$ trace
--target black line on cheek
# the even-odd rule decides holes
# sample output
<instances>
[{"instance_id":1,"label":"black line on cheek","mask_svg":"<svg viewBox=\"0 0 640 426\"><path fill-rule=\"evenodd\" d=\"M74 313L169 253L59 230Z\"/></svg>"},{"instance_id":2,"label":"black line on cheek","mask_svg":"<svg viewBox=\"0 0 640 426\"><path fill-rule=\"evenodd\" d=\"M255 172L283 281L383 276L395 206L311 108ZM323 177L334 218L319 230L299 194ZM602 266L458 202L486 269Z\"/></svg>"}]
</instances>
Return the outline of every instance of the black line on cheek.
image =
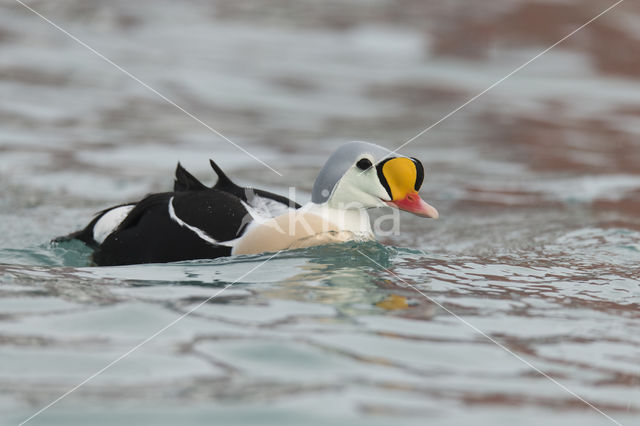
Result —
<instances>
[{"instance_id":1,"label":"black line on cheek","mask_svg":"<svg viewBox=\"0 0 640 426\"><path fill-rule=\"evenodd\" d=\"M420 188L424 180L424 168L421 162L417 159L413 157L409 158L412 160L415 165L417 174L416 177L416 181L414 187L414 188L417 192Z\"/></svg>"},{"instance_id":2,"label":"black line on cheek","mask_svg":"<svg viewBox=\"0 0 640 426\"><path fill-rule=\"evenodd\" d=\"M376 165L376 169L378 177L380 182L387 192L390 198L393 199L393 196L390 188L386 178L383 173L383 167L386 162L392 159L393 158L387 158L381 162Z\"/></svg>"}]
</instances>

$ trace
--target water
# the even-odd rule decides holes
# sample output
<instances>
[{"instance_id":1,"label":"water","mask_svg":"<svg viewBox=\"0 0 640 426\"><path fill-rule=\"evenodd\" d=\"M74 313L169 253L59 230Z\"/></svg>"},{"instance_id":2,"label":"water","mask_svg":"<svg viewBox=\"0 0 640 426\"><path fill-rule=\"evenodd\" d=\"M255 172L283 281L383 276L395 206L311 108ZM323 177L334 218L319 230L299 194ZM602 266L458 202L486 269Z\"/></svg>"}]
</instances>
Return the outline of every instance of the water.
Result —
<instances>
[{"instance_id":1,"label":"water","mask_svg":"<svg viewBox=\"0 0 640 426\"><path fill-rule=\"evenodd\" d=\"M338 245L267 255L153 265L94 268L82 243L49 244L50 239L81 227L99 209L171 187L171 173L177 160L208 184L215 180L206 160L211 157L240 182L285 194L293 184L299 202L307 202L315 174L328 154L344 140L365 139L394 148L604 9L607 4L500 2L474 7L462 1L434 5L395 0L344 2L144 2L67 0L53 3L32 2L38 10L281 172L281 178L18 5L8 1L0 5L0 415L0 424L17 424L194 308L198 308L27 424L356 424L603 425L613 422L579 399L577 395L624 425L640 424L640 112L637 44L640 9L627 2L404 148L403 153L421 158L428 171L422 195L442 213L437 222L402 214L400 233L375 243Z\"/></svg>"}]
</instances>

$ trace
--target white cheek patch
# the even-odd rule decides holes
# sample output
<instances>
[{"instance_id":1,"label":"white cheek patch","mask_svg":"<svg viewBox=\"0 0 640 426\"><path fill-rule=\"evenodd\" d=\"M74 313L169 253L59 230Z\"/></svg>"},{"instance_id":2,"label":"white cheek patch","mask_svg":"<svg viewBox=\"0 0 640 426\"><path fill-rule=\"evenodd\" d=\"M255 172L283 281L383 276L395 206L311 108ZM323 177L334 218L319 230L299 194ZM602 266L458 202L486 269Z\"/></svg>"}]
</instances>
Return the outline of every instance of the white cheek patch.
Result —
<instances>
[{"instance_id":1,"label":"white cheek patch","mask_svg":"<svg viewBox=\"0 0 640 426\"><path fill-rule=\"evenodd\" d=\"M380 182L375 168L373 167L364 172L354 166L346 172L335 187L330 197L329 202L334 206L339 208L356 207L360 204L362 208L380 207L385 205L382 200L389 200L390 198L385 189Z\"/></svg>"},{"instance_id":2,"label":"white cheek patch","mask_svg":"<svg viewBox=\"0 0 640 426\"><path fill-rule=\"evenodd\" d=\"M128 205L114 208L105 213L96 223L93 228L93 238L98 244L102 244L107 237L120 225L134 207L134 205Z\"/></svg>"}]
</instances>

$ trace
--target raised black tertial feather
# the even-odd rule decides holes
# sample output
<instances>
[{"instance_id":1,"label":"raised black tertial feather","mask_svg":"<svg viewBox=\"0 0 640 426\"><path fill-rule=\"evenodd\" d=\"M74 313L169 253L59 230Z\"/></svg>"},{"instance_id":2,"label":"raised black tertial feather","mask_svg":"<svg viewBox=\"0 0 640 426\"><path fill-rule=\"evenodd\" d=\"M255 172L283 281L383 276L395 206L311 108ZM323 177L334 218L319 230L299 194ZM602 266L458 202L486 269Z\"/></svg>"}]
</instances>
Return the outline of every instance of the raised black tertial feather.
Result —
<instances>
[{"instance_id":1,"label":"raised black tertial feather","mask_svg":"<svg viewBox=\"0 0 640 426\"><path fill-rule=\"evenodd\" d=\"M191 174L178 162L175 172L174 189L175 192L190 191L197 191L207 189L207 187Z\"/></svg>"},{"instance_id":2,"label":"raised black tertial feather","mask_svg":"<svg viewBox=\"0 0 640 426\"><path fill-rule=\"evenodd\" d=\"M250 198L255 195L283 204L284 206L297 209L301 207L301 205L286 197L263 190L251 188L252 187L242 187L234 183L212 159L209 159L211 166L218 176L218 180L213 188L222 191L232 194L246 202L251 202Z\"/></svg>"},{"instance_id":3,"label":"raised black tertial feather","mask_svg":"<svg viewBox=\"0 0 640 426\"><path fill-rule=\"evenodd\" d=\"M217 175L218 176L218 180L213 188L222 191L232 194L246 202L246 189L234 183L223 171L211 158L209 161L211 166Z\"/></svg>"}]
</instances>

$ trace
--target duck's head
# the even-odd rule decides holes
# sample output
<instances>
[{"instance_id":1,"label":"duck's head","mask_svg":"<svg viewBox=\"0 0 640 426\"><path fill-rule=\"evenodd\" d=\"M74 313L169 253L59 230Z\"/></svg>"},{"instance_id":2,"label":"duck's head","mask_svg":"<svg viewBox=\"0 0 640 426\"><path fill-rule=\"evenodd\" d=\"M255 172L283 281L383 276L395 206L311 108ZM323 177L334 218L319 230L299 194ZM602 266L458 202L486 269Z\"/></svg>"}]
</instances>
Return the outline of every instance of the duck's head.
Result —
<instances>
[{"instance_id":1,"label":"duck's head","mask_svg":"<svg viewBox=\"0 0 640 426\"><path fill-rule=\"evenodd\" d=\"M318 204L325 203L331 207L347 209L389 206L410 212L423 217L438 218L438 211L421 199L418 193L424 178L424 169L420 160L393 154L385 148L366 142L350 142L341 146L330 156L317 177L312 192L312 202Z\"/></svg>"}]
</instances>

